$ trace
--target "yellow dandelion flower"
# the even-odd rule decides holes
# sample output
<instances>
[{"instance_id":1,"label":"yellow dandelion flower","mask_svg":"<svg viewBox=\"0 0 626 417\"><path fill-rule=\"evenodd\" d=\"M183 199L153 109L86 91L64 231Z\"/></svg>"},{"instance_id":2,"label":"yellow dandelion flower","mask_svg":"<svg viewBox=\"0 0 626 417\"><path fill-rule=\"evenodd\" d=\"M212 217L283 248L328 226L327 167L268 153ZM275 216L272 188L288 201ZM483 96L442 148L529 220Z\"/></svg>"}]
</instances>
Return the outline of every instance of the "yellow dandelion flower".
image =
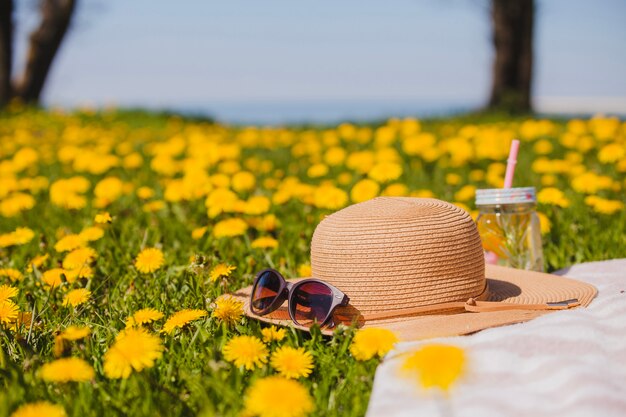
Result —
<instances>
[{"instance_id":1,"label":"yellow dandelion flower","mask_svg":"<svg viewBox=\"0 0 626 417\"><path fill-rule=\"evenodd\" d=\"M247 223L243 220L239 218L232 218L230 219L222 220L216 224L213 230L213 234L215 238L232 237L242 235L245 233L248 228Z\"/></svg>"},{"instance_id":2,"label":"yellow dandelion flower","mask_svg":"<svg viewBox=\"0 0 626 417\"><path fill-rule=\"evenodd\" d=\"M166 206L165 202L161 200L155 200L150 202L146 203L142 206L142 210L147 213L160 211L161 210L165 208Z\"/></svg>"},{"instance_id":3,"label":"yellow dandelion flower","mask_svg":"<svg viewBox=\"0 0 626 417\"><path fill-rule=\"evenodd\" d=\"M447 391L463 372L465 364L465 355L461 348L453 346L436 344L424 346L407 357L401 368L405 376L416 378L420 385L425 389L436 387L441 389Z\"/></svg>"},{"instance_id":4,"label":"yellow dandelion flower","mask_svg":"<svg viewBox=\"0 0 626 417\"><path fill-rule=\"evenodd\" d=\"M200 227L192 230L192 234L191 232L192 239L197 240L201 239L205 234L207 229L207 227Z\"/></svg>"},{"instance_id":5,"label":"yellow dandelion flower","mask_svg":"<svg viewBox=\"0 0 626 417\"><path fill-rule=\"evenodd\" d=\"M626 156L626 148L623 144L617 143L612 143L602 147L598 153L598 160L602 163L606 164L616 162Z\"/></svg>"},{"instance_id":6,"label":"yellow dandelion flower","mask_svg":"<svg viewBox=\"0 0 626 417\"><path fill-rule=\"evenodd\" d=\"M274 178L265 178L262 183L264 188L268 190L275 190L281 182L278 179Z\"/></svg>"},{"instance_id":7,"label":"yellow dandelion flower","mask_svg":"<svg viewBox=\"0 0 626 417\"><path fill-rule=\"evenodd\" d=\"M271 237L260 237L251 242L251 246L252 248L263 249L271 248L273 249L278 247L278 241L275 239Z\"/></svg>"},{"instance_id":8,"label":"yellow dandelion flower","mask_svg":"<svg viewBox=\"0 0 626 417\"><path fill-rule=\"evenodd\" d=\"M35 267L39 269L45 264L49 257L49 254L42 254L44 255L39 255L29 261L27 269L28 273L33 271L33 267Z\"/></svg>"},{"instance_id":9,"label":"yellow dandelion flower","mask_svg":"<svg viewBox=\"0 0 626 417\"><path fill-rule=\"evenodd\" d=\"M0 322L8 324L16 320L18 316L19 310L18 306L10 300L0 301Z\"/></svg>"},{"instance_id":10,"label":"yellow dandelion flower","mask_svg":"<svg viewBox=\"0 0 626 417\"><path fill-rule=\"evenodd\" d=\"M42 276L42 280L50 287L59 286L62 282L62 277L65 273L65 270L61 268L54 268L47 271L43 272Z\"/></svg>"},{"instance_id":11,"label":"yellow dandelion flower","mask_svg":"<svg viewBox=\"0 0 626 417\"><path fill-rule=\"evenodd\" d=\"M21 212L25 210L29 209L33 207L35 202L32 196L20 193L14 193L9 197L4 200L0 200L0 215L4 217L14 217Z\"/></svg>"},{"instance_id":12,"label":"yellow dandelion flower","mask_svg":"<svg viewBox=\"0 0 626 417\"><path fill-rule=\"evenodd\" d=\"M237 194L226 188L217 188L208 195L205 201L205 205L208 210L208 214L209 218L216 218L219 214L232 212L238 200Z\"/></svg>"},{"instance_id":13,"label":"yellow dandelion flower","mask_svg":"<svg viewBox=\"0 0 626 417\"><path fill-rule=\"evenodd\" d=\"M245 203L244 209L244 213L250 215L259 215L264 214L268 212L271 206L271 201L267 197L263 196L253 196L248 199Z\"/></svg>"},{"instance_id":14,"label":"yellow dandelion flower","mask_svg":"<svg viewBox=\"0 0 626 417\"><path fill-rule=\"evenodd\" d=\"M94 189L95 198L94 202L96 207L103 208L119 198L123 193L124 184L118 177L106 177L97 183Z\"/></svg>"},{"instance_id":15,"label":"yellow dandelion flower","mask_svg":"<svg viewBox=\"0 0 626 417\"><path fill-rule=\"evenodd\" d=\"M596 212L609 215L619 211L623 211L624 207L624 203L620 201L616 200L610 200L606 199L593 195L585 198L585 204L593 208Z\"/></svg>"},{"instance_id":16,"label":"yellow dandelion flower","mask_svg":"<svg viewBox=\"0 0 626 417\"><path fill-rule=\"evenodd\" d=\"M243 367L248 370L252 370L256 367L260 367L267 362L268 350L261 340L253 336L235 336L227 342L223 349L223 353L224 357L227 361L232 362L238 367Z\"/></svg>"},{"instance_id":17,"label":"yellow dandelion flower","mask_svg":"<svg viewBox=\"0 0 626 417\"><path fill-rule=\"evenodd\" d=\"M375 197L379 194L380 188L378 183L370 179L362 179L354 185L350 193L351 200L355 203L363 202L371 199Z\"/></svg>"},{"instance_id":18,"label":"yellow dandelion flower","mask_svg":"<svg viewBox=\"0 0 626 417\"><path fill-rule=\"evenodd\" d=\"M218 297L215 303L216 305L213 311L212 316L230 325L239 322L244 312L243 307L243 302L239 301L232 297L227 295L223 295Z\"/></svg>"},{"instance_id":19,"label":"yellow dandelion flower","mask_svg":"<svg viewBox=\"0 0 626 417\"><path fill-rule=\"evenodd\" d=\"M221 278L225 278L231 275L232 271L236 270L236 266L229 265L222 263L220 263L213 268L210 273L210 281L214 282Z\"/></svg>"},{"instance_id":20,"label":"yellow dandelion flower","mask_svg":"<svg viewBox=\"0 0 626 417\"><path fill-rule=\"evenodd\" d=\"M256 380L250 387L246 393L244 401L244 414L249 415L263 417L299 417L306 416L314 410L314 404L310 395L304 386L296 381L278 376L272 376ZM276 393L280 393L280 400L276 401Z\"/></svg>"},{"instance_id":21,"label":"yellow dandelion flower","mask_svg":"<svg viewBox=\"0 0 626 417\"><path fill-rule=\"evenodd\" d=\"M259 230L268 232L276 229L279 225L279 221L274 214L268 214L259 219L254 226Z\"/></svg>"},{"instance_id":22,"label":"yellow dandelion flower","mask_svg":"<svg viewBox=\"0 0 626 417\"><path fill-rule=\"evenodd\" d=\"M248 204L247 203L246 201L242 200L236 200L238 201L234 202L232 209L232 212L242 213L246 213Z\"/></svg>"},{"instance_id":23,"label":"yellow dandelion flower","mask_svg":"<svg viewBox=\"0 0 626 417\"><path fill-rule=\"evenodd\" d=\"M546 174L541 176L541 185L546 186L554 186L557 182L558 178L555 176L551 174Z\"/></svg>"},{"instance_id":24,"label":"yellow dandelion flower","mask_svg":"<svg viewBox=\"0 0 626 417\"><path fill-rule=\"evenodd\" d=\"M13 412L10 417L67 417L67 414L62 406L43 401L39 402L31 403L23 405Z\"/></svg>"},{"instance_id":25,"label":"yellow dandelion flower","mask_svg":"<svg viewBox=\"0 0 626 417\"><path fill-rule=\"evenodd\" d=\"M482 181L485 177L485 173L483 170L479 169L473 169L475 170L471 170L469 174L469 178L471 182L477 182Z\"/></svg>"},{"instance_id":26,"label":"yellow dandelion flower","mask_svg":"<svg viewBox=\"0 0 626 417\"><path fill-rule=\"evenodd\" d=\"M84 288L72 290L65 295L63 301L63 306L70 306L75 307L84 303L88 301L92 292Z\"/></svg>"},{"instance_id":27,"label":"yellow dandelion flower","mask_svg":"<svg viewBox=\"0 0 626 417\"><path fill-rule=\"evenodd\" d=\"M320 163L312 165L308 168L307 172L307 176L311 178L317 178L322 177L328 174L329 170L329 168L327 165Z\"/></svg>"},{"instance_id":28,"label":"yellow dandelion flower","mask_svg":"<svg viewBox=\"0 0 626 417\"><path fill-rule=\"evenodd\" d=\"M124 157L123 166L128 169L133 169L138 168L142 165L143 161L142 155L137 152L134 152Z\"/></svg>"},{"instance_id":29,"label":"yellow dandelion flower","mask_svg":"<svg viewBox=\"0 0 626 417\"><path fill-rule=\"evenodd\" d=\"M445 179L446 184L451 185L457 185L461 182L462 178L459 174L453 173L450 173L446 174Z\"/></svg>"},{"instance_id":30,"label":"yellow dandelion flower","mask_svg":"<svg viewBox=\"0 0 626 417\"><path fill-rule=\"evenodd\" d=\"M90 263L96 259L97 255L96 251L92 248L86 247L75 249L66 255L63 261L63 268L68 269L76 269L81 267Z\"/></svg>"},{"instance_id":31,"label":"yellow dandelion flower","mask_svg":"<svg viewBox=\"0 0 626 417\"><path fill-rule=\"evenodd\" d=\"M232 178L232 186L235 191L239 192L243 192L252 190L255 186L256 182L256 177L251 173L246 171L242 171L236 173Z\"/></svg>"},{"instance_id":32,"label":"yellow dandelion flower","mask_svg":"<svg viewBox=\"0 0 626 417\"><path fill-rule=\"evenodd\" d=\"M283 377L296 379L302 377L308 377L312 371L313 367L313 358L310 352L307 351L303 348L295 348L287 346L282 346L272 353L270 363Z\"/></svg>"},{"instance_id":33,"label":"yellow dandelion flower","mask_svg":"<svg viewBox=\"0 0 626 417\"><path fill-rule=\"evenodd\" d=\"M68 209L78 209L84 207L86 204L86 199L79 194L86 192L90 186L90 182L86 177L76 176L75 177L62 179L55 181L50 187L50 199L53 204Z\"/></svg>"},{"instance_id":34,"label":"yellow dandelion flower","mask_svg":"<svg viewBox=\"0 0 626 417\"><path fill-rule=\"evenodd\" d=\"M43 365L39 372L39 376L44 380L50 382L69 382L73 381L80 382L88 381L94 378L95 374L92 366L82 359L73 357L71 358L62 358Z\"/></svg>"},{"instance_id":35,"label":"yellow dandelion flower","mask_svg":"<svg viewBox=\"0 0 626 417\"><path fill-rule=\"evenodd\" d=\"M13 232L12 233L13 239L16 245L21 245L29 242L33 239L34 235L34 232L30 229L26 227L19 227Z\"/></svg>"},{"instance_id":36,"label":"yellow dandelion flower","mask_svg":"<svg viewBox=\"0 0 626 417\"><path fill-rule=\"evenodd\" d=\"M138 188L136 192L137 196L141 199L143 200L147 200L153 197L155 193L153 189L149 187L143 186L139 188Z\"/></svg>"},{"instance_id":37,"label":"yellow dandelion flower","mask_svg":"<svg viewBox=\"0 0 626 417\"><path fill-rule=\"evenodd\" d=\"M170 334L177 328L181 328L190 322L204 317L208 314L205 310L193 309L186 309L177 312L170 316L164 325L162 331Z\"/></svg>"},{"instance_id":38,"label":"yellow dandelion flower","mask_svg":"<svg viewBox=\"0 0 626 417\"><path fill-rule=\"evenodd\" d=\"M383 191L381 195L385 196L400 197L406 196L409 194L409 190L407 186L404 184L398 183L395 183L388 185Z\"/></svg>"},{"instance_id":39,"label":"yellow dandelion flower","mask_svg":"<svg viewBox=\"0 0 626 417\"><path fill-rule=\"evenodd\" d=\"M97 227L91 226L93 227L88 227L82 230L79 234L79 235L83 240L87 242L96 241L103 237L104 235L104 231L101 227Z\"/></svg>"},{"instance_id":40,"label":"yellow dandelion flower","mask_svg":"<svg viewBox=\"0 0 626 417\"><path fill-rule=\"evenodd\" d=\"M29 242L34 238L35 234L31 229L24 227L20 227L14 231L0 235L0 248L21 245L25 244Z\"/></svg>"},{"instance_id":41,"label":"yellow dandelion flower","mask_svg":"<svg viewBox=\"0 0 626 417\"><path fill-rule=\"evenodd\" d=\"M55 245L54 247L57 252L64 252L73 250L84 246L86 242L79 234L69 234L60 239Z\"/></svg>"},{"instance_id":42,"label":"yellow dandelion flower","mask_svg":"<svg viewBox=\"0 0 626 417\"><path fill-rule=\"evenodd\" d=\"M76 279L80 278L84 278L88 279L93 277L93 271L91 267L87 265L84 265L78 268L69 270L64 270L64 274L66 278L68 283L73 283Z\"/></svg>"},{"instance_id":43,"label":"yellow dandelion flower","mask_svg":"<svg viewBox=\"0 0 626 417\"><path fill-rule=\"evenodd\" d=\"M88 327L68 326L63 332L59 334L59 337L66 340L73 341L82 339L88 336L91 332Z\"/></svg>"},{"instance_id":44,"label":"yellow dandelion flower","mask_svg":"<svg viewBox=\"0 0 626 417\"><path fill-rule=\"evenodd\" d=\"M620 201L616 200L610 200L604 199L597 202L594 206L594 210L599 213L604 214L610 215L624 210L624 203Z\"/></svg>"},{"instance_id":45,"label":"yellow dandelion flower","mask_svg":"<svg viewBox=\"0 0 626 417\"><path fill-rule=\"evenodd\" d=\"M19 327L24 326L30 326L32 319L32 313L30 312L18 312L17 317L13 320L11 322L9 328L9 330L13 331L17 331Z\"/></svg>"},{"instance_id":46,"label":"yellow dandelion flower","mask_svg":"<svg viewBox=\"0 0 626 417\"><path fill-rule=\"evenodd\" d=\"M474 199L476 187L473 185L465 185L459 190L454 194L454 198L456 201L460 201L465 202Z\"/></svg>"},{"instance_id":47,"label":"yellow dandelion flower","mask_svg":"<svg viewBox=\"0 0 626 417\"><path fill-rule=\"evenodd\" d=\"M394 162L380 162L375 165L368 173L368 177L380 183L383 183L396 180L402 175L403 169L401 165Z\"/></svg>"},{"instance_id":48,"label":"yellow dandelion flower","mask_svg":"<svg viewBox=\"0 0 626 417\"><path fill-rule=\"evenodd\" d=\"M107 212L102 212L95 215L94 221L99 224L104 224L111 223L112 219L111 215Z\"/></svg>"},{"instance_id":49,"label":"yellow dandelion flower","mask_svg":"<svg viewBox=\"0 0 626 417\"><path fill-rule=\"evenodd\" d=\"M18 289L5 284L0 286L0 302L3 302L8 300L18 295Z\"/></svg>"},{"instance_id":50,"label":"yellow dandelion flower","mask_svg":"<svg viewBox=\"0 0 626 417\"><path fill-rule=\"evenodd\" d=\"M341 147L336 146L328 149L324 155L324 159L329 165L333 166L337 166L343 163L345 159L347 154L346 150Z\"/></svg>"},{"instance_id":51,"label":"yellow dandelion flower","mask_svg":"<svg viewBox=\"0 0 626 417\"><path fill-rule=\"evenodd\" d=\"M126 319L125 324L127 327L140 326L146 324L151 323L164 317L163 313L155 309L151 308L144 308L136 312L131 316Z\"/></svg>"},{"instance_id":52,"label":"yellow dandelion flower","mask_svg":"<svg viewBox=\"0 0 626 417\"><path fill-rule=\"evenodd\" d=\"M563 208L568 207L570 203L561 190L557 188L552 187L548 187L542 189L537 195L537 201L542 204L555 205Z\"/></svg>"},{"instance_id":53,"label":"yellow dandelion flower","mask_svg":"<svg viewBox=\"0 0 626 417\"><path fill-rule=\"evenodd\" d=\"M419 189L421 190L417 190L410 193L410 196L414 197L423 198L434 198L436 197L434 193L430 190L426 189Z\"/></svg>"},{"instance_id":54,"label":"yellow dandelion flower","mask_svg":"<svg viewBox=\"0 0 626 417\"><path fill-rule=\"evenodd\" d=\"M372 358L375 356L383 357L388 351L392 349L394 345L398 340L395 334L390 330L378 328L368 328L366 329L358 330L352 341L350 348L351 354L358 360L364 361Z\"/></svg>"},{"instance_id":55,"label":"yellow dandelion flower","mask_svg":"<svg viewBox=\"0 0 626 417\"><path fill-rule=\"evenodd\" d=\"M341 185L347 185L351 183L353 178L353 174L349 172L341 172L337 177L337 183Z\"/></svg>"},{"instance_id":56,"label":"yellow dandelion flower","mask_svg":"<svg viewBox=\"0 0 626 417\"><path fill-rule=\"evenodd\" d=\"M346 166L351 169L363 174L367 173L375 164L375 156L373 152L369 151L362 151L358 152L355 152L349 155L346 162Z\"/></svg>"},{"instance_id":57,"label":"yellow dandelion flower","mask_svg":"<svg viewBox=\"0 0 626 417\"><path fill-rule=\"evenodd\" d=\"M553 146L551 142L545 139L541 139L534 144L533 149L535 153L539 155L543 155L550 154L553 150Z\"/></svg>"},{"instance_id":58,"label":"yellow dandelion flower","mask_svg":"<svg viewBox=\"0 0 626 417\"><path fill-rule=\"evenodd\" d=\"M283 340L286 334L286 330L283 328L278 328L274 326L269 326L271 327L266 327L261 330L263 341L266 343L270 343L274 341L279 341Z\"/></svg>"},{"instance_id":59,"label":"yellow dandelion flower","mask_svg":"<svg viewBox=\"0 0 626 417\"><path fill-rule=\"evenodd\" d=\"M348 201L348 194L343 190L332 185L323 185L316 188L313 194L313 201L316 207L324 209L336 210L345 206Z\"/></svg>"},{"instance_id":60,"label":"yellow dandelion flower","mask_svg":"<svg viewBox=\"0 0 626 417\"><path fill-rule=\"evenodd\" d=\"M148 333L144 328L129 328L119 333L114 344L104 355L104 372L107 377L113 379L122 378L127 379L133 370L138 372L142 370L153 366L155 361L162 357L163 346L159 337Z\"/></svg>"},{"instance_id":61,"label":"yellow dandelion flower","mask_svg":"<svg viewBox=\"0 0 626 417\"><path fill-rule=\"evenodd\" d=\"M140 252L136 259L135 264L136 268L142 273L150 273L155 271L159 269L164 263L164 256L162 251L156 248L146 248Z\"/></svg>"},{"instance_id":62,"label":"yellow dandelion flower","mask_svg":"<svg viewBox=\"0 0 626 417\"><path fill-rule=\"evenodd\" d=\"M310 264L302 264L300 265L299 265L297 270L299 278L300 277L308 277L312 276L312 273Z\"/></svg>"},{"instance_id":63,"label":"yellow dandelion flower","mask_svg":"<svg viewBox=\"0 0 626 417\"><path fill-rule=\"evenodd\" d=\"M593 194L600 190L602 190L610 188L613 182L612 178L608 176L598 175L592 172L584 172L579 175L575 176L571 181L572 188L579 193Z\"/></svg>"},{"instance_id":64,"label":"yellow dandelion flower","mask_svg":"<svg viewBox=\"0 0 626 417\"><path fill-rule=\"evenodd\" d=\"M20 281L23 279L23 275L19 270L11 268L8 268L4 269L0 269L0 277L5 277L9 278L9 280L13 282Z\"/></svg>"}]
</instances>

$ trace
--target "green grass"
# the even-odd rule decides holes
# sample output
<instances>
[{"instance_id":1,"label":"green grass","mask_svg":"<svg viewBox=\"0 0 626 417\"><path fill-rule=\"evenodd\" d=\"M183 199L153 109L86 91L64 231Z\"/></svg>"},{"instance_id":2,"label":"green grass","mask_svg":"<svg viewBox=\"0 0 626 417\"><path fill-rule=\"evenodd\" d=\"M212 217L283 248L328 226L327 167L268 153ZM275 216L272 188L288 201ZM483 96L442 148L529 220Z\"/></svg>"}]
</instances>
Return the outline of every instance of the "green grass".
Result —
<instances>
[{"instance_id":1,"label":"green grass","mask_svg":"<svg viewBox=\"0 0 626 417\"><path fill-rule=\"evenodd\" d=\"M39 162L15 174L17 178L43 176L52 181L83 174L92 184L85 209L70 211L50 204L47 188L34 194L37 205L12 217L0 217L0 235L26 225L37 233L29 244L0 249L0 268L15 268L24 272L25 279L15 285L21 290L16 301L22 311L35 311L34 324L12 331L0 325L0 416L7 416L24 403L45 400L62 405L70 416L103 415L169 416L178 415L235 416L241 413L243 395L253 380L276 373L268 366L252 371L241 370L224 360L220 350L231 336L245 334L260 336L260 323L246 318L232 329L211 318L195 322L173 335L160 335L166 350L154 367L132 375L126 380L109 380L103 375L103 356L129 315L142 308L153 307L167 316L186 307L212 310L212 303L219 295L250 284L256 271L272 265L289 277L296 276L298 266L309 262L309 243L317 221L332 210L320 209L296 199L270 207L281 223L273 234L281 244L276 250L251 249L250 242L262 233L251 229L245 236L228 239L213 239L210 234L213 223L232 214L209 220L203 198L167 204L162 211L143 212L142 203L134 193L124 194L105 209L115 216L104 237L90 245L98 252L94 278L73 284L92 290L91 301L75 309L61 305L63 288L51 290L41 284L39 272L26 273L26 265L36 254L49 253L48 269L64 259L53 247L60 230L75 233L94 222L93 186L105 176L116 176L135 187L150 186L163 199L164 179L150 168L150 145L180 135L189 138L194 132L209 137L216 135L221 143L237 143L238 128L222 128L203 121L140 112L60 115L22 109L0 115L0 164L10 160L21 147L30 146L40 154ZM315 328L310 336L291 329L282 344L304 347L312 352L316 364L312 375L302 381L314 399L316 416L364 416L378 359L358 363L348 352L354 330L342 330L333 338L324 338ZM575 263L626 257L626 215L623 210L611 215L595 213L571 187L570 175L557 175L557 184L572 204L567 208L539 205L553 225L544 238L544 256L550 271ZM468 178L470 170L485 169L493 161L475 158L453 168L445 155L432 162L405 155L398 140L389 146L398 151L404 171L399 180L413 190L427 189L443 200L454 201L454 193L463 185L472 183L479 188L491 188L485 181L471 182ZM320 179L307 178L306 170L325 150L323 141L319 152L297 160L291 153L292 147L309 134L320 138L321 129L292 129L293 143L286 145L241 147L240 163L252 157L273 162L271 171L258 174L257 189L240 195L244 200L250 194L272 195L272 190L262 184L279 170L316 186L323 180L335 181L341 173L352 172L351 181L337 186L347 191L362 177L342 165L331 168L328 175ZM46 382L37 376L39 367L53 359L54 335L69 325L87 325L93 330L90 338L73 343L65 355L81 357L94 366L96 377L92 382L59 384ZM78 171L58 159L59 151L68 144L112 154L123 153L118 144L125 143L144 156L144 164L134 171L115 166L102 175ZM515 184L540 186L541 176L530 168L537 156L531 149L534 140L545 139L555 146L550 158L562 158L566 153L579 151L565 148L559 141L567 121L555 121L553 131L523 143ZM421 130L433 132L439 140L455 135L463 126L496 127L517 133L523 120L462 119L424 120ZM624 174L614 164L600 163L596 156L603 143L598 140L592 150L582 154L585 169L612 177L622 188L598 191L599 196L623 201ZM132 264L142 247L161 246L166 258L166 266L151 274L139 274ZM224 286L210 281L208 275L211 266L222 261L238 267ZM340 139L337 144L349 152L374 148L373 143L361 144ZM209 225L207 236L197 241L191 238L192 228ZM445 184L446 173L458 173L463 179L459 185ZM199 255L205 260L205 268L190 268L190 256ZM626 130L622 126L613 141L624 144ZM71 140L67 132L74 127L82 129ZM199 149L188 146L186 156L193 156ZM209 169L212 174L220 168L214 163ZM10 175L0 168L3 182ZM151 327L157 332L163 321Z\"/></svg>"}]
</instances>

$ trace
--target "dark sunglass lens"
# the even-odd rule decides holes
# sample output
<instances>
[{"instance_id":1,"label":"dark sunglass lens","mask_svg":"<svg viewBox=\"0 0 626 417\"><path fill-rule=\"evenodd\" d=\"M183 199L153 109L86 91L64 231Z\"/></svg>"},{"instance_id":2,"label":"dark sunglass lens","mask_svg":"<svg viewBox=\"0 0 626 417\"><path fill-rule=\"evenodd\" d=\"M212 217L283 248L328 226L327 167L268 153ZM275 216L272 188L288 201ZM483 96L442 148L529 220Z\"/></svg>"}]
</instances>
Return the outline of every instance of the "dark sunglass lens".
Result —
<instances>
[{"instance_id":1,"label":"dark sunglass lens","mask_svg":"<svg viewBox=\"0 0 626 417\"><path fill-rule=\"evenodd\" d=\"M264 271L257 281L252 294L252 302L251 306L253 312L258 313L262 312L268 308L274 301L279 294L279 292L281 285L281 279L274 271Z\"/></svg>"},{"instance_id":2,"label":"dark sunglass lens","mask_svg":"<svg viewBox=\"0 0 626 417\"><path fill-rule=\"evenodd\" d=\"M300 285L296 288L291 300L292 302L291 307L293 316L298 324L305 326L309 326L316 322L320 324L327 318L333 302L333 295L331 289L327 286L321 283L315 282L308 282Z\"/></svg>"}]
</instances>

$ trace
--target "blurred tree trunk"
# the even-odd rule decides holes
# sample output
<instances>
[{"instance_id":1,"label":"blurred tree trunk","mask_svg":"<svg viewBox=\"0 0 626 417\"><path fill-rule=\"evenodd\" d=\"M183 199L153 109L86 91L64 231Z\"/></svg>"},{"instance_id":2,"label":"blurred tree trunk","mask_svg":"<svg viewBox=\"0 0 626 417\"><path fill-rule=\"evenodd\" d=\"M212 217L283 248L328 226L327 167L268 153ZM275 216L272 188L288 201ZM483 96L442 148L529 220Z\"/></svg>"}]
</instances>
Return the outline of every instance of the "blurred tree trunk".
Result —
<instances>
[{"instance_id":1,"label":"blurred tree trunk","mask_svg":"<svg viewBox=\"0 0 626 417\"><path fill-rule=\"evenodd\" d=\"M532 111L531 100L531 92L533 53L533 33L535 5L533 0L492 0L491 12L493 28L493 40L495 48L495 59L493 69L493 76L492 89L489 104L489 109L506 111L512 113L522 113Z\"/></svg>"},{"instance_id":2,"label":"blurred tree trunk","mask_svg":"<svg viewBox=\"0 0 626 417\"><path fill-rule=\"evenodd\" d=\"M4 106L10 99L12 94L11 85L12 50L12 42L13 24L12 20L13 10L13 0L0 0L0 108Z\"/></svg>"},{"instance_id":3,"label":"blurred tree trunk","mask_svg":"<svg viewBox=\"0 0 626 417\"><path fill-rule=\"evenodd\" d=\"M45 82L52 63L70 24L73 13L75 9L76 0L41 0L40 12L41 16L41 21L38 27L30 36L29 46L24 74L14 87L14 96L27 103L38 103Z\"/></svg>"}]
</instances>

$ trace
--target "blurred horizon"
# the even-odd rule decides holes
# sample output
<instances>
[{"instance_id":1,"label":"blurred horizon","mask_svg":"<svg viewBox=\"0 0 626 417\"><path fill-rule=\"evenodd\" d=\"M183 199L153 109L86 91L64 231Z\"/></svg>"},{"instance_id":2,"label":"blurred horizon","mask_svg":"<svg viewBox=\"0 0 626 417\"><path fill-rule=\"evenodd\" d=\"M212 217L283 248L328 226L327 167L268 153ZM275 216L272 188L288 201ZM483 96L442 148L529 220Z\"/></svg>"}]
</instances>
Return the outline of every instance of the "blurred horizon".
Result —
<instances>
[{"instance_id":1,"label":"blurred horizon","mask_svg":"<svg viewBox=\"0 0 626 417\"><path fill-rule=\"evenodd\" d=\"M478 109L487 102L491 80L492 52L488 1L450 0L444 2L399 0L388 5L374 0L334 2L326 0L304 5L281 0L272 0L259 4L240 1L212 4L196 0L182 4L163 1L138 0L131 2L114 0L80 2L73 24L54 64L43 95L45 105L66 107L93 106L117 106L202 114L233 123L320 123L344 120L366 120L397 116L433 116ZM537 2L535 42L534 102L537 113L564 114L626 114L626 28L621 19L626 13L626 2L618 0L584 1L551 0ZM28 33L37 22L29 2L17 2L15 69L23 66Z\"/></svg>"}]
</instances>

